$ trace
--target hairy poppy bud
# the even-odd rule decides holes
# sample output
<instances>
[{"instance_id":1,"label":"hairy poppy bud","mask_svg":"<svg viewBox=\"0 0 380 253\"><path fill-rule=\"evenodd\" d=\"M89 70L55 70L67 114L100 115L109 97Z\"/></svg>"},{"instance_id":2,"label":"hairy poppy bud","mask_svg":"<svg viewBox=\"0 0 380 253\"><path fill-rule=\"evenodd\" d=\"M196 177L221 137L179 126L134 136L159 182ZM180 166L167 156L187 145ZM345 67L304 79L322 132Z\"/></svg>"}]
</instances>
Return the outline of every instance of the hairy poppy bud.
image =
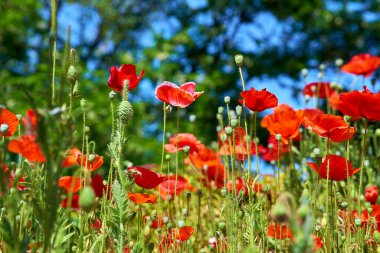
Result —
<instances>
[{"instance_id":1,"label":"hairy poppy bud","mask_svg":"<svg viewBox=\"0 0 380 253\"><path fill-rule=\"evenodd\" d=\"M115 98L116 94L114 91L110 91L109 94L109 98L112 100Z\"/></svg>"},{"instance_id":2,"label":"hairy poppy bud","mask_svg":"<svg viewBox=\"0 0 380 253\"><path fill-rule=\"evenodd\" d=\"M231 119L231 127L235 128L237 126L238 122L236 119Z\"/></svg>"},{"instance_id":3,"label":"hairy poppy bud","mask_svg":"<svg viewBox=\"0 0 380 253\"><path fill-rule=\"evenodd\" d=\"M9 128L8 124L7 124L4 123L0 125L0 132L5 135L7 132Z\"/></svg>"},{"instance_id":4,"label":"hairy poppy bud","mask_svg":"<svg viewBox=\"0 0 380 253\"><path fill-rule=\"evenodd\" d=\"M90 211L95 205L96 197L93 188L89 186L86 186L82 191L79 198L79 204L82 209L86 211Z\"/></svg>"},{"instance_id":5,"label":"hairy poppy bud","mask_svg":"<svg viewBox=\"0 0 380 253\"><path fill-rule=\"evenodd\" d=\"M244 58L243 55L239 54L235 55L235 62L238 67L242 67Z\"/></svg>"},{"instance_id":6,"label":"hairy poppy bud","mask_svg":"<svg viewBox=\"0 0 380 253\"><path fill-rule=\"evenodd\" d=\"M238 105L237 107L236 105L235 111L236 109L236 113L239 117L242 113L242 106Z\"/></svg>"},{"instance_id":7,"label":"hairy poppy bud","mask_svg":"<svg viewBox=\"0 0 380 253\"><path fill-rule=\"evenodd\" d=\"M306 77L308 74L308 69L304 68L301 70L301 72L303 77Z\"/></svg>"},{"instance_id":8,"label":"hairy poppy bud","mask_svg":"<svg viewBox=\"0 0 380 253\"><path fill-rule=\"evenodd\" d=\"M224 110L224 107L220 106L218 108L218 112L219 114L223 114Z\"/></svg>"},{"instance_id":9,"label":"hairy poppy bud","mask_svg":"<svg viewBox=\"0 0 380 253\"><path fill-rule=\"evenodd\" d=\"M356 226L360 226L361 224L361 219L360 218L356 218L354 221L354 222Z\"/></svg>"},{"instance_id":10,"label":"hairy poppy bud","mask_svg":"<svg viewBox=\"0 0 380 253\"><path fill-rule=\"evenodd\" d=\"M224 98L224 102L228 105L230 102L230 97L229 96L225 96Z\"/></svg>"},{"instance_id":11,"label":"hairy poppy bud","mask_svg":"<svg viewBox=\"0 0 380 253\"><path fill-rule=\"evenodd\" d=\"M121 121L124 125L128 124L128 123L133 117L134 113L133 108L130 102L125 100L120 103L118 110L118 115Z\"/></svg>"},{"instance_id":12,"label":"hairy poppy bud","mask_svg":"<svg viewBox=\"0 0 380 253\"><path fill-rule=\"evenodd\" d=\"M77 82L78 76L77 69L74 67L76 66L70 65L68 69L67 76L68 81L73 85L75 85L76 80Z\"/></svg>"},{"instance_id":13,"label":"hairy poppy bud","mask_svg":"<svg viewBox=\"0 0 380 253\"><path fill-rule=\"evenodd\" d=\"M226 126L228 127L225 127L225 131L226 135L231 135L233 130L232 129L230 126Z\"/></svg>"},{"instance_id":14,"label":"hairy poppy bud","mask_svg":"<svg viewBox=\"0 0 380 253\"><path fill-rule=\"evenodd\" d=\"M336 59L335 61L335 65L339 67L339 66L343 65L343 60L341 59Z\"/></svg>"},{"instance_id":15,"label":"hairy poppy bud","mask_svg":"<svg viewBox=\"0 0 380 253\"><path fill-rule=\"evenodd\" d=\"M272 217L275 222L279 222L281 223L286 221L289 220L289 216L287 208L281 203L276 203L273 208L271 214Z\"/></svg>"},{"instance_id":16,"label":"hairy poppy bud","mask_svg":"<svg viewBox=\"0 0 380 253\"><path fill-rule=\"evenodd\" d=\"M186 154L188 154L190 150L190 146L187 145L183 147L183 152Z\"/></svg>"}]
</instances>

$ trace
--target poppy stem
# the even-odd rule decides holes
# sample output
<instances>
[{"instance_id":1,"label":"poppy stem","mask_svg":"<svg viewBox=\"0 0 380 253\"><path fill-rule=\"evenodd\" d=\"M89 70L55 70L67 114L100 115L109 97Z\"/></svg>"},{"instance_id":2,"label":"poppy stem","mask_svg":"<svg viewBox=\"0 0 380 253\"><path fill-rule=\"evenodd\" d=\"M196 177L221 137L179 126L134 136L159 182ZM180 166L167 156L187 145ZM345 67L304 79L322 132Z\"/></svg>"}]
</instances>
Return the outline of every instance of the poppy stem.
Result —
<instances>
[{"instance_id":1,"label":"poppy stem","mask_svg":"<svg viewBox=\"0 0 380 253\"><path fill-rule=\"evenodd\" d=\"M176 127L176 158L175 179L175 184L174 195L176 198L177 194L177 190L178 178L179 160L178 147L178 143L179 125L179 113L180 107L177 107ZM176 212L176 210L175 199L174 201L173 199L174 203L174 216ZM178 201L178 207L179 205L179 199Z\"/></svg>"},{"instance_id":2,"label":"poppy stem","mask_svg":"<svg viewBox=\"0 0 380 253\"><path fill-rule=\"evenodd\" d=\"M329 205L331 193L331 188L329 183L330 173L330 159L328 155L329 155L330 144L330 140L331 139L327 138L326 149L327 166L326 183L326 189L327 193L326 200L326 219L327 217L326 242L327 251L328 253L332 252L332 244L331 240L332 228L333 221L332 216L329 212Z\"/></svg>"},{"instance_id":3,"label":"poppy stem","mask_svg":"<svg viewBox=\"0 0 380 253\"><path fill-rule=\"evenodd\" d=\"M361 213L361 204L360 197L362 190L363 169L364 165L365 157L366 141L367 133L368 121L367 119L363 119L364 121L364 131L362 148L361 153L361 161L360 176L359 187L358 192L359 206L359 210Z\"/></svg>"}]
</instances>

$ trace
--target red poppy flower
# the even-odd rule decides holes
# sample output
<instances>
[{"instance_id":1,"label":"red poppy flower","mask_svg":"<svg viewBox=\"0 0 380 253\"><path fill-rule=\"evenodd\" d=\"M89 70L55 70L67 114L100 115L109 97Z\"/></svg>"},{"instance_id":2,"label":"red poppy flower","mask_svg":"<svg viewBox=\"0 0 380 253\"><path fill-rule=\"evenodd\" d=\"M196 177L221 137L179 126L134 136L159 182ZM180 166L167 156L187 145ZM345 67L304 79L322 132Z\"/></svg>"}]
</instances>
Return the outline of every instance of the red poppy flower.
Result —
<instances>
[{"instance_id":1,"label":"red poppy flower","mask_svg":"<svg viewBox=\"0 0 380 253\"><path fill-rule=\"evenodd\" d=\"M334 110L338 110L339 103L340 99L340 94L336 91L334 91L330 96L328 100L329 103L331 108Z\"/></svg>"},{"instance_id":2,"label":"red poppy flower","mask_svg":"<svg viewBox=\"0 0 380 253\"><path fill-rule=\"evenodd\" d=\"M239 191L244 191L245 195L248 196L249 192L248 184L247 183L243 178L240 177L236 179L235 185L236 189L236 193L238 194L241 192ZM262 192L262 185L258 183L253 184L253 182L254 181L250 180L249 184L250 188L253 185L253 191L257 193L260 192ZM226 186L229 191L232 192L234 186L232 180L228 181Z\"/></svg>"},{"instance_id":3,"label":"red poppy flower","mask_svg":"<svg viewBox=\"0 0 380 253\"><path fill-rule=\"evenodd\" d=\"M136 184L141 187L147 189L152 189L156 187L163 182L163 180L167 178L162 176L161 176L157 173L153 171L146 169L142 167L137 167L133 166L128 168L129 171L134 172L132 175Z\"/></svg>"},{"instance_id":4,"label":"red poppy flower","mask_svg":"<svg viewBox=\"0 0 380 253\"><path fill-rule=\"evenodd\" d=\"M338 116L326 114L317 114L312 120L307 122L305 126L309 126L312 128L313 132L322 137L328 138L335 142L339 142L348 140L352 138L355 132L355 127L348 127L348 125L341 116Z\"/></svg>"},{"instance_id":5,"label":"red poppy flower","mask_svg":"<svg viewBox=\"0 0 380 253\"><path fill-rule=\"evenodd\" d=\"M165 150L170 153L175 153L176 151L176 145L178 148L178 150L183 150L184 145L185 146L189 146L190 148L189 154L194 154L192 153L197 152L200 150L204 148L204 146L193 134L187 133L180 133L177 135L175 135L170 138L169 139L169 144L165 144Z\"/></svg>"},{"instance_id":6,"label":"red poppy flower","mask_svg":"<svg viewBox=\"0 0 380 253\"><path fill-rule=\"evenodd\" d=\"M315 97L322 98L324 99L328 97L332 94L332 90L329 82L314 82L306 85L303 90L303 94L304 96L307 95L311 97Z\"/></svg>"},{"instance_id":7,"label":"red poppy flower","mask_svg":"<svg viewBox=\"0 0 380 253\"><path fill-rule=\"evenodd\" d=\"M25 130L28 135L36 135L37 129L37 113L32 109L28 109L26 112L25 118L24 116L22 119L22 121L25 127Z\"/></svg>"},{"instance_id":8,"label":"red poppy flower","mask_svg":"<svg viewBox=\"0 0 380 253\"><path fill-rule=\"evenodd\" d=\"M204 92L195 92L195 88L196 84L193 82L189 82L184 84L179 87L175 84L165 81L165 82L157 86L155 92L156 98L163 102L167 103L173 106L177 106L181 108L184 108L188 106L198 98Z\"/></svg>"},{"instance_id":9,"label":"red poppy flower","mask_svg":"<svg viewBox=\"0 0 380 253\"><path fill-rule=\"evenodd\" d=\"M80 150L79 149L74 147L75 148L70 149L67 153L67 154L66 158L62 161L61 165L65 168L70 167L79 163L77 163L77 158L82 154Z\"/></svg>"},{"instance_id":10,"label":"red poppy flower","mask_svg":"<svg viewBox=\"0 0 380 253\"><path fill-rule=\"evenodd\" d=\"M150 226L155 229L164 227L165 226L164 219L162 217L158 216L157 216L155 220L153 220Z\"/></svg>"},{"instance_id":11,"label":"red poppy flower","mask_svg":"<svg viewBox=\"0 0 380 253\"><path fill-rule=\"evenodd\" d=\"M281 139L286 145L290 141L288 140L293 139L299 135L299 127L303 120L303 111L299 110L295 111L289 105L282 104L275 108L274 113L270 115L264 117L261 122L261 126L267 129L270 133L272 135L276 136L277 134L281 134Z\"/></svg>"},{"instance_id":12,"label":"red poppy flower","mask_svg":"<svg viewBox=\"0 0 380 253\"><path fill-rule=\"evenodd\" d=\"M268 139L268 147L259 146L259 154L261 155L262 159L269 162L272 161L277 161L278 158L282 159L283 154L289 152L289 146L285 144L281 141L280 144L272 134Z\"/></svg>"},{"instance_id":13,"label":"red poppy flower","mask_svg":"<svg viewBox=\"0 0 380 253\"><path fill-rule=\"evenodd\" d=\"M0 137L4 136L9 137L13 135L17 130L17 129L19 122L17 116L8 110L3 108L0 108L0 126L4 124L5 125L8 127L4 135L0 130Z\"/></svg>"},{"instance_id":14,"label":"red poppy flower","mask_svg":"<svg viewBox=\"0 0 380 253\"><path fill-rule=\"evenodd\" d=\"M359 54L354 56L353 56L348 63L347 63L341 67L341 71L352 74L359 75L363 75L367 77L373 74L373 72L377 70L377 69L380 65L380 57L376 56L373 56L369 54Z\"/></svg>"},{"instance_id":15,"label":"red poppy flower","mask_svg":"<svg viewBox=\"0 0 380 253\"><path fill-rule=\"evenodd\" d=\"M132 91L136 88L141 79L145 73L143 69L138 77L137 77L136 73L136 69L135 65L129 64L123 64L119 69L115 66L111 67L110 70L110 76L108 80L108 87L109 87L118 92L122 92L123 90L124 85L127 84L128 86L128 90Z\"/></svg>"},{"instance_id":16,"label":"red poppy flower","mask_svg":"<svg viewBox=\"0 0 380 253\"><path fill-rule=\"evenodd\" d=\"M19 136L21 137L17 140L13 140L9 142L8 149L11 152L20 154L25 157L25 158L31 162L46 162L46 159L41 150L38 143L36 141L36 137L34 136Z\"/></svg>"},{"instance_id":17,"label":"red poppy flower","mask_svg":"<svg viewBox=\"0 0 380 253\"><path fill-rule=\"evenodd\" d=\"M278 239L284 239L288 238L292 239L293 237L293 235L289 226L287 225L274 224L270 224L268 227L268 237L270 237Z\"/></svg>"},{"instance_id":18,"label":"red poppy flower","mask_svg":"<svg viewBox=\"0 0 380 253\"><path fill-rule=\"evenodd\" d=\"M195 188L188 183L187 179L180 175L177 176L177 181L175 175L171 175L166 177L168 178L158 186L161 198L166 200L169 196L173 199L175 195L180 195L183 191L187 190L191 191L195 191Z\"/></svg>"},{"instance_id":19,"label":"red poppy flower","mask_svg":"<svg viewBox=\"0 0 380 253\"><path fill-rule=\"evenodd\" d=\"M77 163L83 167L90 171L94 171L98 169L102 166L103 162L103 156L95 155L87 155L79 154L77 157Z\"/></svg>"},{"instance_id":20,"label":"red poppy flower","mask_svg":"<svg viewBox=\"0 0 380 253\"><path fill-rule=\"evenodd\" d=\"M320 166L318 167L319 166L315 163L309 162L307 164L322 177L322 178L327 179L327 174L328 160L329 162L329 178L330 180L339 181L345 180L347 177L356 174L361 169L353 169L351 162L340 156L328 154L323 160ZM347 171L348 169L348 174L347 176ZM346 167L347 164L347 168Z\"/></svg>"},{"instance_id":21,"label":"red poppy flower","mask_svg":"<svg viewBox=\"0 0 380 253\"><path fill-rule=\"evenodd\" d=\"M319 114L324 114L324 112L322 110L318 109L305 109L303 110L304 114L304 118L302 124L303 126L308 127L315 116Z\"/></svg>"},{"instance_id":22,"label":"red poppy flower","mask_svg":"<svg viewBox=\"0 0 380 253\"><path fill-rule=\"evenodd\" d=\"M155 204L157 199L157 196L153 194L149 194L135 193L128 192L128 198L136 204L141 204L148 203Z\"/></svg>"},{"instance_id":23,"label":"red poppy flower","mask_svg":"<svg viewBox=\"0 0 380 253\"><path fill-rule=\"evenodd\" d=\"M74 209L78 210L80 209L79 202L79 196L78 194L74 194L72 197L71 202L71 208ZM69 199L68 197L66 198L62 201L61 206L64 208L68 207Z\"/></svg>"},{"instance_id":24,"label":"red poppy flower","mask_svg":"<svg viewBox=\"0 0 380 253\"><path fill-rule=\"evenodd\" d=\"M93 189L96 196L98 197L102 197L105 193L107 189L107 188L103 183L103 179L100 175L96 174L91 179L91 180L90 184Z\"/></svg>"},{"instance_id":25,"label":"red poppy flower","mask_svg":"<svg viewBox=\"0 0 380 253\"><path fill-rule=\"evenodd\" d=\"M380 121L380 93L375 94L371 92L364 85L364 91L362 92L356 91L344 93L340 95L338 107L339 111L343 113L344 115L348 115L354 117L362 117L366 118L371 121Z\"/></svg>"},{"instance_id":26,"label":"red poppy flower","mask_svg":"<svg viewBox=\"0 0 380 253\"><path fill-rule=\"evenodd\" d=\"M256 90L253 88L249 89L251 90L247 90L240 93L240 94L243 99L239 99L239 103L244 104L252 111L256 112L260 112L270 108L276 107L278 103L278 101L277 97L273 94L264 89L260 91Z\"/></svg>"},{"instance_id":27,"label":"red poppy flower","mask_svg":"<svg viewBox=\"0 0 380 253\"><path fill-rule=\"evenodd\" d=\"M190 236L194 233L194 228L190 226L184 226L177 229L176 228L176 233L175 235L176 239L180 241L184 241L188 240Z\"/></svg>"},{"instance_id":28,"label":"red poppy flower","mask_svg":"<svg viewBox=\"0 0 380 253\"><path fill-rule=\"evenodd\" d=\"M314 242L314 244L313 251L317 251L323 248L324 246L324 244L321 237L313 235L312 235Z\"/></svg>"},{"instance_id":29,"label":"red poppy flower","mask_svg":"<svg viewBox=\"0 0 380 253\"><path fill-rule=\"evenodd\" d=\"M64 189L69 193L74 193L79 191L81 187L83 181L80 177L70 176L64 176L59 179L58 186Z\"/></svg>"},{"instance_id":30,"label":"red poppy flower","mask_svg":"<svg viewBox=\"0 0 380 253\"><path fill-rule=\"evenodd\" d=\"M219 156L217 155L215 151L209 148L203 148L205 149L201 149L198 153L190 154L189 155L190 160L193 165L197 168L202 171L202 173L207 175L208 180L216 181L215 182L217 187L221 187L223 186L225 170L224 171L224 166L220 160Z\"/></svg>"},{"instance_id":31,"label":"red poppy flower","mask_svg":"<svg viewBox=\"0 0 380 253\"><path fill-rule=\"evenodd\" d=\"M379 192L377 186L375 185L368 187L365 190L365 197L366 201L372 204L373 206L376 202L378 197Z\"/></svg>"}]
</instances>

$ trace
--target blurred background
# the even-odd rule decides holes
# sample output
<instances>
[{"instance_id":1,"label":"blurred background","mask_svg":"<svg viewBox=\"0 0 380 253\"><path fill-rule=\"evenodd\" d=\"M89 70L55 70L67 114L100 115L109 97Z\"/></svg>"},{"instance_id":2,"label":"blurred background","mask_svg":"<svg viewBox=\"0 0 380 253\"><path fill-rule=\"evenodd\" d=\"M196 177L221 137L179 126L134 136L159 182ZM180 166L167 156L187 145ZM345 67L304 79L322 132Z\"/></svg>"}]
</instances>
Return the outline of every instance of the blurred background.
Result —
<instances>
[{"instance_id":1,"label":"blurred background","mask_svg":"<svg viewBox=\"0 0 380 253\"><path fill-rule=\"evenodd\" d=\"M292 0L231 0L227 1L213 0L173 0L169 1L111 0L107 1L91 0L76 1L57 1L57 97L59 105L68 104L70 86L65 77L66 73L64 51L71 47L77 50L76 66L80 73L77 99L75 103L78 108L80 98L86 98L89 106L88 122L91 129L90 138L97 141L97 149L105 153L111 130L109 90L107 83L110 67L128 63L136 64L138 75L143 68L147 72L138 88L129 95L135 110L135 118L128 128L129 141L127 150L135 164L159 162L161 157L162 117L162 104L154 96L154 87L166 80L179 84L189 81L197 82L197 91L206 91L196 102L181 112L180 132L192 132L206 145L216 140L216 114L218 106L224 105L223 96L231 96L233 108L237 105L241 85L238 72L234 62L234 55L240 53L244 55L244 74L248 88L253 87L259 89L266 88L278 96L280 103L287 103L296 108L304 107L301 92L305 81L300 74L302 68L309 68L309 73L305 82L317 81L318 66L322 63L326 65L326 81L333 81L338 71L333 61L340 58L346 61L357 53L379 54L380 24L380 0L347 1L311 0L306 1ZM1 0L0 5L0 102L16 113L24 114L27 109L32 107L47 108L50 91L49 63L50 1L34 0ZM168 132L175 133L175 116L173 112L168 118ZM354 76L343 75L340 81L344 88L349 86ZM188 121L191 114L196 115L195 122ZM80 127L80 110L76 111ZM265 131L261 131L261 139L265 140Z\"/></svg>"}]
</instances>

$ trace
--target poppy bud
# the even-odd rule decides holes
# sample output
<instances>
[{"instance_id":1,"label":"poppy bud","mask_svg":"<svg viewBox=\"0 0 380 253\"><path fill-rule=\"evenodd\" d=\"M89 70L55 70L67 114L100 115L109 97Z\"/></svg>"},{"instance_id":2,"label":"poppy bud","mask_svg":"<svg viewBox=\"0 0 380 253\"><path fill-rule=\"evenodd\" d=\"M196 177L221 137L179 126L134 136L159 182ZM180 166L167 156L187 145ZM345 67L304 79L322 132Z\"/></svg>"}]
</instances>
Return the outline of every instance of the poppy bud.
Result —
<instances>
[{"instance_id":1,"label":"poppy bud","mask_svg":"<svg viewBox=\"0 0 380 253\"><path fill-rule=\"evenodd\" d=\"M308 74L308 69L304 68L301 70L301 72L303 77L306 77Z\"/></svg>"},{"instance_id":2,"label":"poppy bud","mask_svg":"<svg viewBox=\"0 0 380 253\"><path fill-rule=\"evenodd\" d=\"M95 205L96 197L93 188L89 186L86 186L82 191L79 198L79 204L82 209L86 211L90 211Z\"/></svg>"},{"instance_id":3,"label":"poppy bud","mask_svg":"<svg viewBox=\"0 0 380 253\"><path fill-rule=\"evenodd\" d=\"M251 139L250 135L245 135L244 137L244 141L247 142L249 142Z\"/></svg>"},{"instance_id":4,"label":"poppy bud","mask_svg":"<svg viewBox=\"0 0 380 253\"><path fill-rule=\"evenodd\" d=\"M343 60L339 58L335 60L335 65L339 67L342 65L343 65Z\"/></svg>"},{"instance_id":5,"label":"poppy bud","mask_svg":"<svg viewBox=\"0 0 380 253\"><path fill-rule=\"evenodd\" d=\"M271 212L271 215L273 219L275 222L279 222L281 223L287 221L289 218L288 210L287 209L284 205L285 204L280 203L276 203L273 208Z\"/></svg>"},{"instance_id":6,"label":"poppy bud","mask_svg":"<svg viewBox=\"0 0 380 253\"><path fill-rule=\"evenodd\" d=\"M341 181L340 184L341 187L344 188L346 187L346 183L343 181Z\"/></svg>"},{"instance_id":7,"label":"poppy bud","mask_svg":"<svg viewBox=\"0 0 380 253\"><path fill-rule=\"evenodd\" d=\"M373 210L372 207L368 207L367 210L369 214L371 214Z\"/></svg>"},{"instance_id":8,"label":"poppy bud","mask_svg":"<svg viewBox=\"0 0 380 253\"><path fill-rule=\"evenodd\" d=\"M95 158L95 155L91 154L90 154L88 158L89 162L93 162Z\"/></svg>"},{"instance_id":9,"label":"poppy bud","mask_svg":"<svg viewBox=\"0 0 380 253\"><path fill-rule=\"evenodd\" d=\"M168 224L169 222L169 217L165 217L163 218L164 224Z\"/></svg>"},{"instance_id":10,"label":"poppy bud","mask_svg":"<svg viewBox=\"0 0 380 253\"><path fill-rule=\"evenodd\" d=\"M157 211L155 210L153 210L151 214L152 220L155 220L157 216Z\"/></svg>"},{"instance_id":11,"label":"poppy bud","mask_svg":"<svg viewBox=\"0 0 380 253\"><path fill-rule=\"evenodd\" d=\"M191 114L189 117L189 121L191 122L195 122L196 118L196 115Z\"/></svg>"},{"instance_id":12,"label":"poppy bud","mask_svg":"<svg viewBox=\"0 0 380 253\"><path fill-rule=\"evenodd\" d=\"M186 194L186 198L189 200L191 197L191 192L187 192Z\"/></svg>"},{"instance_id":13,"label":"poppy bud","mask_svg":"<svg viewBox=\"0 0 380 253\"><path fill-rule=\"evenodd\" d=\"M75 66L71 65L70 65L68 69L67 76L68 81L73 85L74 85L78 78L77 68L76 70Z\"/></svg>"},{"instance_id":14,"label":"poppy bud","mask_svg":"<svg viewBox=\"0 0 380 253\"><path fill-rule=\"evenodd\" d=\"M179 228L184 226L185 224L186 223L182 220L179 220L178 222L178 226Z\"/></svg>"},{"instance_id":15,"label":"poppy bud","mask_svg":"<svg viewBox=\"0 0 380 253\"><path fill-rule=\"evenodd\" d=\"M231 127L234 128L237 126L238 122L236 119L231 119Z\"/></svg>"},{"instance_id":16,"label":"poppy bud","mask_svg":"<svg viewBox=\"0 0 380 253\"><path fill-rule=\"evenodd\" d=\"M184 153L187 154L188 154L190 150L190 146L187 145L182 148Z\"/></svg>"},{"instance_id":17,"label":"poppy bud","mask_svg":"<svg viewBox=\"0 0 380 253\"><path fill-rule=\"evenodd\" d=\"M219 114L223 114L224 110L224 107L220 106L218 108L218 112Z\"/></svg>"},{"instance_id":18,"label":"poppy bud","mask_svg":"<svg viewBox=\"0 0 380 253\"><path fill-rule=\"evenodd\" d=\"M198 189L196 192L196 194L197 194L199 198L201 198L203 194L202 190Z\"/></svg>"},{"instance_id":19,"label":"poppy bud","mask_svg":"<svg viewBox=\"0 0 380 253\"><path fill-rule=\"evenodd\" d=\"M347 202L343 202L342 201L341 206L343 209L347 209L348 205L348 203Z\"/></svg>"},{"instance_id":20,"label":"poppy bud","mask_svg":"<svg viewBox=\"0 0 380 253\"><path fill-rule=\"evenodd\" d=\"M9 128L8 124L7 124L4 123L0 125L0 132L5 135L7 132Z\"/></svg>"},{"instance_id":21,"label":"poppy bud","mask_svg":"<svg viewBox=\"0 0 380 253\"><path fill-rule=\"evenodd\" d=\"M21 122L22 116L21 114L16 114L16 116L19 122L20 120Z\"/></svg>"},{"instance_id":22,"label":"poppy bud","mask_svg":"<svg viewBox=\"0 0 380 253\"><path fill-rule=\"evenodd\" d=\"M230 97L229 96L225 96L224 98L224 102L228 105L230 102Z\"/></svg>"},{"instance_id":23,"label":"poppy bud","mask_svg":"<svg viewBox=\"0 0 380 253\"><path fill-rule=\"evenodd\" d=\"M17 168L19 169L16 169L15 173L15 177L17 178L21 177L22 173L21 169Z\"/></svg>"},{"instance_id":24,"label":"poppy bud","mask_svg":"<svg viewBox=\"0 0 380 253\"><path fill-rule=\"evenodd\" d=\"M380 242L380 232L377 230L375 230L373 234L374 240L377 241L375 242L379 244Z\"/></svg>"},{"instance_id":25,"label":"poppy bud","mask_svg":"<svg viewBox=\"0 0 380 253\"><path fill-rule=\"evenodd\" d=\"M226 227L226 223L224 222L220 222L218 223L218 227L220 230L224 230Z\"/></svg>"},{"instance_id":26,"label":"poppy bud","mask_svg":"<svg viewBox=\"0 0 380 253\"><path fill-rule=\"evenodd\" d=\"M223 142L225 142L227 139L227 135L223 133L223 135L222 133L220 137Z\"/></svg>"},{"instance_id":27,"label":"poppy bud","mask_svg":"<svg viewBox=\"0 0 380 253\"><path fill-rule=\"evenodd\" d=\"M320 156L320 149L318 148L314 148L313 151L314 155L318 156L319 154Z\"/></svg>"},{"instance_id":28,"label":"poppy bud","mask_svg":"<svg viewBox=\"0 0 380 253\"><path fill-rule=\"evenodd\" d=\"M120 103L118 110L118 115L121 121L124 125L127 125L129 121L133 118L134 113L133 108L130 102L125 100Z\"/></svg>"},{"instance_id":29,"label":"poppy bud","mask_svg":"<svg viewBox=\"0 0 380 253\"><path fill-rule=\"evenodd\" d=\"M18 215L15 217L17 222L19 222L21 218L20 215Z\"/></svg>"},{"instance_id":30,"label":"poppy bud","mask_svg":"<svg viewBox=\"0 0 380 253\"><path fill-rule=\"evenodd\" d=\"M325 64L320 64L319 66L320 70L324 70L326 68Z\"/></svg>"},{"instance_id":31,"label":"poppy bud","mask_svg":"<svg viewBox=\"0 0 380 253\"><path fill-rule=\"evenodd\" d=\"M188 213L186 208L183 208L182 210L182 214L186 216L187 214Z\"/></svg>"},{"instance_id":32,"label":"poppy bud","mask_svg":"<svg viewBox=\"0 0 380 253\"><path fill-rule=\"evenodd\" d=\"M148 225L146 225L144 229L144 236L148 236L150 232L150 226Z\"/></svg>"},{"instance_id":33,"label":"poppy bud","mask_svg":"<svg viewBox=\"0 0 380 253\"><path fill-rule=\"evenodd\" d=\"M310 99L311 98L310 95L306 95L304 96L305 102L308 102Z\"/></svg>"},{"instance_id":34,"label":"poppy bud","mask_svg":"<svg viewBox=\"0 0 380 253\"><path fill-rule=\"evenodd\" d=\"M224 198L227 194L227 190L224 186L221 190L221 194Z\"/></svg>"},{"instance_id":35,"label":"poppy bud","mask_svg":"<svg viewBox=\"0 0 380 253\"><path fill-rule=\"evenodd\" d=\"M238 54L236 55L235 56L235 62L236 64L239 68L242 67L244 58L243 55L239 54Z\"/></svg>"},{"instance_id":36,"label":"poppy bud","mask_svg":"<svg viewBox=\"0 0 380 253\"><path fill-rule=\"evenodd\" d=\"M275 138L276 138L277 141L281 141L282 136L280 135L282 134L276 134Z\"/></svg>"},{"instance_id":37,"label":"poppy bud","mask_svg":"<svg viewBox=\"0 0 380 253\"><path fill-rule=\"evenodd\" d=\"M225 131L226 135L231 135L233 130L232 129L230 126L226 126L228 127L225 127Z\"/></svg>"},{"instance_id":38,"label":"poppy bud","mask_svg":"<svg viewBox=\"0 0 380 253\"><path fill-rule=\"evenodd\" d=\"M112 100L115 98L116 94L114 91L110 91L109 94L109 98Z\"/></svg>"},{"instance_id":39,"label":"poppy bud","mask_svg":"<svg viewBox=\"0 0 380 253\"><path fill-rule=\"evenodd\" d=\"M345 122L349 123L350 122L351 122L352 117L347 115L343 115L345 116L343 117Z\"/></svg>"},{"instance_id":40,"label":"poppy bud","mask_svg":"<svg viewBox=\"0 0 380 253\"><path fill-rule=\"evenodd\" d=\"M239 117L242 113L242 106L239 105L235 107L237 108L235 109L236 111L236 113Z\"/></svg>"},{"instance_id":41,"label":"poppy bud","mask_svg":"<svg viewBox=\"0 0 380 253\"><path fill-rule=\"evenodd\" d=\"M168 114L169 113L172 111L172 106L171 105L167 105L165 108L165 110Z\"/></svg>"},{"instance_id":42,"label":"poppy bud","mask_svg":"<svg viewBox=\"0 0 380 253\"><path fill-rule=\"evenodd\" d=\"M82 110L84 110L85 112L86 108L86 100L85 99L81 99L80 102L80 103Z\"/></svg>"},{"instance_id":43,"label":"poppy bud","mask_svg":"<svg viewBox=\"0 0 380 253\"><path fill-rule=\"evenodd\" d=\"M171 155L170 154L166 154L165 156L165 160L167 160L167 161L171 159Z\"/></svg>"},{"instance_id":44,"label":"poppy bud","mask_svg":"<svg viewBox=\"0 0 380 253\"><path fill-rule=\"evenodd\" d=\"M324 75L322 72L319 72L317 75L318 80L319 79L323 79Z\"/></svg>"},{"instance_id":45,"label":"poppy bud","mask_svg":"<svg viewBox=\"0 0 380 253\"><path fill-rule=\"evenodd\" d=\"M354 222L356 226L360 226L361 224L361 219L360 218L356 218L354 221Z\"/></svg>"}]
</instances>

